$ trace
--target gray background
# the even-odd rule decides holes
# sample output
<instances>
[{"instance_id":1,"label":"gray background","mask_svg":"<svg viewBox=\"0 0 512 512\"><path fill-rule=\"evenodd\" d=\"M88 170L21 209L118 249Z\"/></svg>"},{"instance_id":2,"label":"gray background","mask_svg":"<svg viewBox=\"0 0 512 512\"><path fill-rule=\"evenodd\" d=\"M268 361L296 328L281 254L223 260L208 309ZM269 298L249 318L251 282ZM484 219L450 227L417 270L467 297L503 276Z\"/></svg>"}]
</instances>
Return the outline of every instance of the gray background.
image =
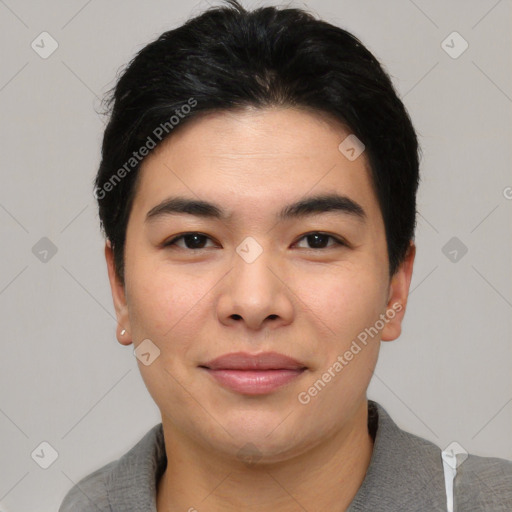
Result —
<instances>
[{"instance_id":1,"label":"gray background","mask_svg":"<svg viewBox=\"0 0 512 512\"><path fill-rule=\"evenodd\" d=\"M0 384L0 511L56 511L66 491L82 477L126 452L149 428L160 421L159 411L144 387L131 347L123 347L115 340L116 325L103 254L103 244L91 185L98 163L104 119L96 113L105 92L114 84L116 74L142 46L206 8L209 2L151 1L0 1L2 61L0 76L1 155L0 224L1 228L0 309L2 332ZM471 453L512 459L511 226L512 188L511 163L511 2L506 0L458 1L348 1L310 0L306 6L321 17L354 33L375 53L392 76L417 128L424 154L418 206L417 255L402 337L384 345L368 396L381 402L399 425L444 447L455 440ZM455 60L446 53L440 43L455 30L469 43L469 48ZM43 30L49 32L60 46L45 60L30 47ZM59 453L56 461L44 471L30 455L45 440ZM35 246L45 236L58 248L42 262L41 246ZM455 247L458 252L455 263L446 254ZM455 236L457 246L442 249ZM461 42L447 40L456 52ZM462 258L461 243L469 250Z\"/></svg>"}]
</instances>

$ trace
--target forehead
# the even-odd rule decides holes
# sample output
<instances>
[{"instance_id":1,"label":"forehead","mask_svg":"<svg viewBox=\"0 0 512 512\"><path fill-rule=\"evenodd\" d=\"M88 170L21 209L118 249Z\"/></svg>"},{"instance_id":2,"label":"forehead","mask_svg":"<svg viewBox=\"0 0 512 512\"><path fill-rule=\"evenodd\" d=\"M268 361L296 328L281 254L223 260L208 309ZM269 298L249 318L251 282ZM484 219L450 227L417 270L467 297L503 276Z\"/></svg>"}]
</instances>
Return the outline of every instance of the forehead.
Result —
<instances>
[{"instance_id":1,"label":"forehead","mask_svg":"<svg viewBox=\"0 0 512 512\"><path fill-rule=\"evenodd\" d=\"M349 197L361 204L370 217L380 215L370 178L368 163L364 153L354 160L349 160L338 147L351 133L342 124L328 116L297 109L295 108L215 112L199 116L188 121L159 146L142 162L133 209L147 212L168 196L180 194L223 204L228 215L238 212L262 217L281 210L283 204L294 202L305 196L336 192Z\"/></svg>"}]
</instances>

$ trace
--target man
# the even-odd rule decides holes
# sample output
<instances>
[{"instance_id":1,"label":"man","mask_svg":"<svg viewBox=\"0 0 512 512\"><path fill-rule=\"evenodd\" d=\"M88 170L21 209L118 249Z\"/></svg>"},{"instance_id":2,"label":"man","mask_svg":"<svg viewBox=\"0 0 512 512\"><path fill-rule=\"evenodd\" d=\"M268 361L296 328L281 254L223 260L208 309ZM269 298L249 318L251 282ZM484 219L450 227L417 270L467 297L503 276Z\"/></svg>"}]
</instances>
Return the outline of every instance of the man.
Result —
<instances>
[{"instance_id":1,"label":"man","mask_svg":"<svg viewBox=\"0 0 512 512\"><path fill-rule=\"evenodd\" d=\"M142 378L161 412L162 421L124 456L86 477L68 493L60 510L157 511L339 511L512 510L512 462L469 455L466 461L398 428L380 405L367 399L366 392L378 358L380 342L395 340L401 332L415 256L414 234L418 180L418 143L408 115L380 64L354 36L296 9L263 8L248 13L234 0L225 7L211 9L144 47L121 76L113 93L111 118L105 133L95 193L106 238L105 254L118 322L118 342L135 346Z\"/></svg>"}]
</instances>

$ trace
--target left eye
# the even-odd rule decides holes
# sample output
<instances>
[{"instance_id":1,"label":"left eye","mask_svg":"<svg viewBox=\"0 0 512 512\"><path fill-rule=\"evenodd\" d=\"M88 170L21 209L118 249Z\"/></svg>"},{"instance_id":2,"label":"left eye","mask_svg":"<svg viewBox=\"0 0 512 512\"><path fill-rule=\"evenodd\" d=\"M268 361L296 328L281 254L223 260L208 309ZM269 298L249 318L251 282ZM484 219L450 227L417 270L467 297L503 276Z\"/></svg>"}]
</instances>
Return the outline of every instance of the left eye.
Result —
<instances>
[{"instance_id":1,"label":"left eye","mask_svg":"<svg viewBox=\"0 0 512 512\"><path fill-rule=\"evenodd\" d=\"M305 247L308 248L317 249L321 249L338 245L347 245L343 241L331 235L323 233L310 233L303 236L300 240L304 239L313 246L311 247ZM328 239L332 239L335 243L327 246Z\"/></svg>"}]
</instances>

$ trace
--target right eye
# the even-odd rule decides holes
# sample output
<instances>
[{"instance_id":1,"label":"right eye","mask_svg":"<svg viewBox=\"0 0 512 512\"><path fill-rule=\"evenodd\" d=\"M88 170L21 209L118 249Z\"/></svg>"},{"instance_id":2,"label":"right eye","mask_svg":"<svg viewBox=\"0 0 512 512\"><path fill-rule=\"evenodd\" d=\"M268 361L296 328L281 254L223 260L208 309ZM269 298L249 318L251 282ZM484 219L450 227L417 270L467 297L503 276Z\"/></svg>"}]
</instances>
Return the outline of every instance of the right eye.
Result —
<instances>
[{"instance_id":1,"label":"right eye","mask_svg":"<svg viewBox=\"0 0 512 512\"><path fill-rule=\"evenodd\" d=\"M208 240L212 240L208 236L198 232L189 232L177 236L168 241L165 242L161 245L164 247L169 247L176 246L183 249L194 250L204 249L204 243ZM185 246L176 244L179 240L184 242Z\"/></svg>"}]
</instances>

